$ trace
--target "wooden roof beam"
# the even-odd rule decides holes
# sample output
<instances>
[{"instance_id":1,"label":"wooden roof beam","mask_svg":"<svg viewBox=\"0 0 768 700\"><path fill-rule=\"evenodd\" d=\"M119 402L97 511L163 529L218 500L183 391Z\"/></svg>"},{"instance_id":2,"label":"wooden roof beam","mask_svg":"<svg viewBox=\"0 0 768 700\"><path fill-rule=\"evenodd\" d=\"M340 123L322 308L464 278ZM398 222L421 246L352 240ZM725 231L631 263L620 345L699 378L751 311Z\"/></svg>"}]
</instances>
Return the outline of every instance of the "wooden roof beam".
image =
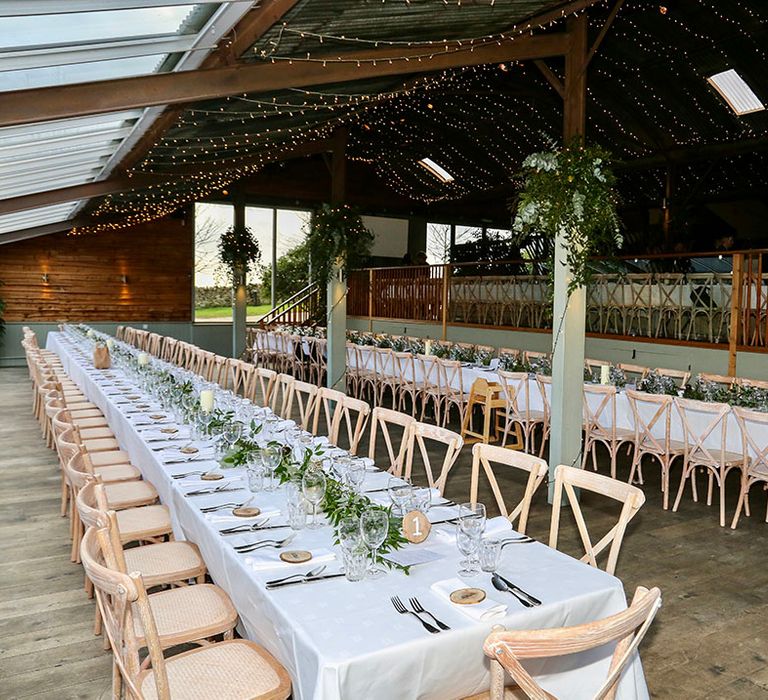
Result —
<instances>
[{"instance_id":1,"label":"wooden roof beam","mask_svg":"<svg viewBox=\"0 0 768 700\"><path fill-rule=\"evenodd\" d=\"M432 72L461 67L514 60L531 60L566 54L569 44L567 33L558 32L538 35L528 35L500 44L495 42L479 46L430 53L425 47L393 48L319 56L315 62L297 61L228 66L210 69L151 75L70 85L6 92L0 107L0 127L82 116L157 105L190 103L245 93L269 92L292 88L348 82L387 76Z\"/></svg>"}]
</instances>

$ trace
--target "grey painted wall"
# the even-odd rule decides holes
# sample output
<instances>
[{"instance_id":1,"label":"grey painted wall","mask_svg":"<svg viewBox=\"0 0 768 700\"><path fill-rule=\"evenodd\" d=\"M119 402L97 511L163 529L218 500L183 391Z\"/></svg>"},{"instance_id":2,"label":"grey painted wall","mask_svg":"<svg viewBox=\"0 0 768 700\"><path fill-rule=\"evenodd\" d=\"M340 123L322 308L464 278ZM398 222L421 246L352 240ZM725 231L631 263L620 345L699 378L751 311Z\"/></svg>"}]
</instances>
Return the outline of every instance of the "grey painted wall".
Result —
<instances>
[{"instance_id":1,"label":"grey painted wall","mask_svg":"<svg viewBox=\"0 0 768 700\"><path fill-rule=\"evenodd\" d=\"M704 372L727 374L728 366L728 349L724 346L720 349L665 344L661 342L628 341L599 338L586 338L586 356L591 358L633 363L645 366L689 370L695 373ZM461 326L448 326L447 336L450 341L475 343L537 351L551 351L551 333L528 332L473 328ZM420 323L400 323L374 320L373 325L374 332L427 337L434 339L441 338L442 329L440 324ZM768 380L768 354L762 353L740 352L737 356L737 376L756 379ZM369 321L363 318L349 318L347 327L362 331L369 331Z\"/></svg>"}]
</instances>

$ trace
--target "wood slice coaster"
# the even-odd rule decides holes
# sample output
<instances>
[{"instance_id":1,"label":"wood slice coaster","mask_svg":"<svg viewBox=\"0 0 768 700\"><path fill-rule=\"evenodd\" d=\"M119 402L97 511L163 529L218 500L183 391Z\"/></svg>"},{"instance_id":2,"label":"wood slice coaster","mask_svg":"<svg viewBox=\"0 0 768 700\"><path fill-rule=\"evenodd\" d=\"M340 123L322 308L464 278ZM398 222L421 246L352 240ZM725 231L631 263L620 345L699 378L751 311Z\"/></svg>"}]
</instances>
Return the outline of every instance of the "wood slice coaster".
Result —
<instances>
[{"instance_id":1,"label":"wood slice coaster","mask_svg":"<svg viewBox=\"0 0 768 700\"><path fill-rule=\"evenodd\" d=\"M166 428L161 428L159 432L160 432L164 434L174 434L178 432L178 428L168 427L164 427Z\"/></svg>"},{"instance_id":2,"label":"wood slice coaster","mask_svg":"<svg viewBox=\"0 0 768 700\"><path fill-rule=\"evenodd\" d=\"M311 552L302 550L297 550L293 551L288 551L280 553L279 558L286 563L304 563L312 559L312 555Z\"/></svg>"},{"instance_id":3,"label":"wood slice coaster","mask_svg":"<svg viewBox=\"0 0 768 700\"><path fill-rule=\"evenodd\" d=\"M452 603L463 605L471 605L479 603L486 599L486 594L484 590L477 588L463 588L455 591L450 594L450 599Z\"/></svg>"},{"instance_id":4,"label":"wood slice coaster","mask_svg":"<svg viewBox=\"0 0 768 700\"><path fill-rule=\"evenodd\" d=\"M163 414L151 414L150 413L149 418L153 420L161 420L166 418L167 417Z\"/></svg>"},{"instance_id":5,"label":"wood slice coaster","mask_svg":"<svg viewBox=\"0 0 768 700\"><path fill-rule=\"evenodd\" d=\"M404 536L410 543L421 543L427 538L431 530L431 524L425 514L418 510L414 510L404 514L402 527Z\"/></svg>"},{"instance_id":6,"label":"wood slice coaster","mask_svg":"<svg viewBox=\"0 0 768 700\"><path fill-rule=\"evenodd\" d=\"M183 454L195 454L199 452L199 449L195 447L189 446L184 447L180 448L179 452Z\"/></svg>"},{"instance_id":7,"label":"wood slice coaster","mask_svg":"<svg viewBox=\"0 0 768 700\"><path fill-rule=\"evenodd\" d=\"M140 399L140 396L138 395L127 395L126 398L130 400L136 400Z\"/></svg>"},{"instance_id":8,"label":"wood slice coaster","mask_svg":"<svg viewBox=\"0 0 768 700\"><path fill-rule=\"evenodd\" d=\"M136 408L141 409L145 409L149 408L149 404L136 404Z\"/></svg>"},{"instance_id":9,"label":"wood slice coaster","mask_svg":"<svg viewBox=\"0 0 768 700\"><path fill-rule=\"evenodd\" d=\"M250 518L258 516L261 512L260 508L256 507L239 507L233 509L232 514L237 517Z\"/></svg>"},{"instance_id":10,"label":"wood slice coaster","mask_svg":"<svg viewBox=\"0 0 768 700\"><path fill-rule=\"evenodd\" d=\"M201 480L210 481L217 481L223 479L224 475L220 473L213 472L209 472L204 474L200 476Z\"/></svg>"}]
</instances>

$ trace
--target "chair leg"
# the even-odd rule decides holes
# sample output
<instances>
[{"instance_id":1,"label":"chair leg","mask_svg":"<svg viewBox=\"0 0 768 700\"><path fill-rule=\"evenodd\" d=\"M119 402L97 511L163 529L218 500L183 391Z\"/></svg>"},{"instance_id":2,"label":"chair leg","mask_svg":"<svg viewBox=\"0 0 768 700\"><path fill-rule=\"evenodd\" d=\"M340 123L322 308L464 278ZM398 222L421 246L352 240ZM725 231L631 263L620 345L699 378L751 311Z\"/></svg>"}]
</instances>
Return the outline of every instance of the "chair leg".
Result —
<instances>
[{"instance_id":1,"label":"chair leg","mask_svg":"<svg viewBox=\"0 0 768 700\"><path fill-rule=\"evenodd\" d=\"M690 474L690 476L695 488L695 469L691 469L685 465L683 471L683 472L675 501L672 509L674 513L677 512L684 490L685 484Z\"/></svg>"}]
</instances>

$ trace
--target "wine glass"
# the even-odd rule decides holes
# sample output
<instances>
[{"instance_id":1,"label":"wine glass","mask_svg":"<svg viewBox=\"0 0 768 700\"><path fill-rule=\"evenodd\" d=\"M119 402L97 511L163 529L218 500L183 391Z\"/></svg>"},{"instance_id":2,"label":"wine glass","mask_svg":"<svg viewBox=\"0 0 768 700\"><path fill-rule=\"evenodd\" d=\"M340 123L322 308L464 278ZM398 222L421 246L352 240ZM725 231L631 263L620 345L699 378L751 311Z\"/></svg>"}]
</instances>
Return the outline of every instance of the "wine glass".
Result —
<instances>
[{"instance_id":1,"label":"wine glass","mask_svg":"<svg viewBox=\"0 0 768 700\"><path fill-rule=\"evenodd\" d=\"M405 506L410 510L416 510L426 514L431 507L432 501L432 490L427 487L414 487L409 505Z\"/></svg>"},{"instance_id":2,"label":"wine glass","mask_svg":"<svg viewBox=\"0 0 768 700\"><path fill-rule=\"evenodd\" d=\"M302 480L302 488L304 496L308 502L312 505L312 519L308 527L311 529L317 529L323 526L317 519L317 507L324 498L326 489L326 478L324 472L317 470L310 470L305 473Z\"/></svg>"},{"instance_id":3,"label":"wine glass","mask_svg":"<svg viewBox=\"0 0 768 700\"><path fill-rule=\"evenodd\" d=\"M274 478L274 471L279 465L282 459L282 449L276 445L268 445L261 450L261 458L269 476L269 481L267 487L267 491L272 491L275 489Z\"/></svg>"},{"instance_id":4,"label":"wine glass","mask_svg":"<svg viewBox=\"0 0 768 700\"><path fill-rule=\"evenodd\" d=\"M347 466L345 475L348 484L356 493L360 492L365 476L366 472L364 463L360 460L350 460Z\"/></svg>"},{"instance_id":5,"label":"wine glass","mask_svg":"<svg viewBox=\"0 0 768 700\"><path fill-rule=\"evenodd\" d=\"M229 448L231 450L240 438L242 434L243 425L238 421L231 421L224 426L223 437Z\"/></svg>"},{"instance_id":6,"label":"wine glass","mask_svg":"<svg viewBox=\"0 0 768 700\"><path fill-rule=\"evenodd\" d=\"M372 550L370 566L368 570L368 578L375 579L381 577L386 572L383 568L377 564L378 549L387 537L389 525L389 512L380 508L370 508L362 512L360 519L360 526L363 542Z\"/></svg>"},{"instance_id":7,"label":"wine glass","mask_svg":"<svg viewBox=\"0 0 768 700\"><path fill-rule=\"evenodd\" d=\"M394 507L394 514L400 517L404 516L404 506L411 500L413 491L413 486L409 479L397 477L393 475L389 477L388 486L388 491Z\"/></svg>"},{"instance_id":8,"label":"wine glass","mask_svg":"<svg viewBox=\"0 0 768 700\"><path fill-rule=\"evenodd\" d=\"M486 519L486 509L483 503L471 503L462 503L459 507L459 529L467 533L477 533L478 538L481 535L485 527Z\"/></svg>"},{"instance_id":9,"label":"wine glass","mask_svg":"<svg viewBox=\"0 0 768 700\"><path fill-rule=\"evenodd\" d=\"M469 532L459 529L457 532L457 546L459 550L466 558L459 562L459 576L467 578L474 576L478 573L478 567L476 562L480 541L480 532L469 531Z\"/></svg>"},{"instance_id":10,"label":"wine glass","mask_svg":"<svg viewBox=\"0 0 768 700\"><path fill-rule=\"evenodd\" d=\"M362 536L360 522L359 518L351 517L341 519L337 528L337 536L342 550L347 551L351 550L358 546L362 543Z\"/></svg>"}]
</instances>

